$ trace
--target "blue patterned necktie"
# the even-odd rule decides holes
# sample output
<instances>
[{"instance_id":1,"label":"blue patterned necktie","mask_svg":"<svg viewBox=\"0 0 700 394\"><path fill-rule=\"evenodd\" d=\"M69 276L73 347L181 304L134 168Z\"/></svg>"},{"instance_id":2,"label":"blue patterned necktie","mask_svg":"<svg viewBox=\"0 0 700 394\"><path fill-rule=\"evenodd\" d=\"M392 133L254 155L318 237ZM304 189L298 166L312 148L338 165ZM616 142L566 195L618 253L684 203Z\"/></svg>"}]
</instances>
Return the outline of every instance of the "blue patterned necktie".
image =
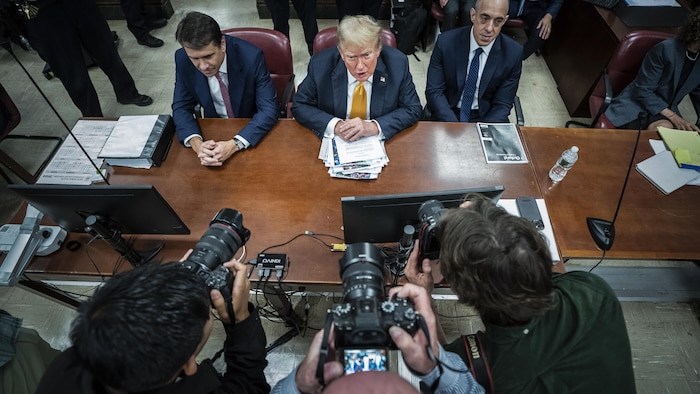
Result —
<instances>
[{"instance_id":1,"label":"blue patterned necktie","mask_svg":"<svg viewBox=\"0 0 700 394\"><path fill-rule=\"evenodd\" d=\"M483 49L479 47L474 52L474 56L471 62L468 70L468 74L464 88L462 97L462 101L460 113L460 122L469 122L470 118L471 106L475 95L479 69L480 60L479 59Z\"/></svg>"}]
</instances>

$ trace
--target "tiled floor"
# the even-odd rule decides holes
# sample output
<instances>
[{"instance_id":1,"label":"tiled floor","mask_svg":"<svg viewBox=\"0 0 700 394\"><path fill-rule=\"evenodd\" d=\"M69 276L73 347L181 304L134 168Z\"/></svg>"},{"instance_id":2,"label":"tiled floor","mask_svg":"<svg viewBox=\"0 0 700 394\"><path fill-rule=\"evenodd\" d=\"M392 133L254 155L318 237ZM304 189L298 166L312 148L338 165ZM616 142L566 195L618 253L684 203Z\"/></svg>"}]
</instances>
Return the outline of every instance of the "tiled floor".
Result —
<instances>
[{"instance_id":1,"label":"tiled floor","mask_svg":"<svg viewBox=\"0 0 700 394\"><path fill-rule=\"evenodd\" d=\"M639 393L700 393L700 328L697 305L683 303L622 302L632 346L637 387ZM167 27L154 31L154 35L166 41L162 48L150 49L138 45L126 28L124 21L110 21L110 26L120 35L119 50L124 62L132 74L140 91L153 97L155 101L150 107L123 106L117 103L107 78L99 69L92 69L90 73L99 95L105 116L170 113L174 75L173 53L179 47L174 38L175 26L184 13L190 10L202 11L215 17L223 28L249 26L272 27L271 20L259 20L253 0L209 0L194 2L171 0L176 12ZM562 127L569 117L545 63L541 57L533 56L524 62L518 94L522 102L527 126ZM0 307L24 319L24 325L35 329L56 348L62 349L70 345L67 336L74 311L17 288L0 288ZM0 80L22 111L23 119L17 133L66 135L66 131L14 60L6 51L0 49ZM294 295L293 300L301 316L305 302L310 303L309 326L305 336L299 336L271 352L268 357L270 364L266 372L271 383L286 375L303 356L315 331L324 321L326 308L335 301L328 294L310 294L308 300ZM55 106L67 125L72 126L80 116L57 79L47 80L42 75L43 62L34 54L25 52L15 47L16 54ZM481 329L481 323L473 310L450 301L437 301L438 311L449 338ZM298 20L291 20L290 24L297 85L304 79L309 56L304 45L302 28ZM410 66L419 95L424 105L425 77L431 52L418 51L417 58L410 57ZM0 178L0 223L5 223L11 217L18 203ZM264 322L269 343L287 331L287 326L273 320ZM221 346L222 331L218 327L201 356L210 357ZM20 158L30 165L36 162L37 152L20 151ZM319 28L335 26L336 20L319 20ZM71 290L90 292L89 288L75 288ZM514 31L520 39L522 32Z\"/></svg>"}]
</instances>

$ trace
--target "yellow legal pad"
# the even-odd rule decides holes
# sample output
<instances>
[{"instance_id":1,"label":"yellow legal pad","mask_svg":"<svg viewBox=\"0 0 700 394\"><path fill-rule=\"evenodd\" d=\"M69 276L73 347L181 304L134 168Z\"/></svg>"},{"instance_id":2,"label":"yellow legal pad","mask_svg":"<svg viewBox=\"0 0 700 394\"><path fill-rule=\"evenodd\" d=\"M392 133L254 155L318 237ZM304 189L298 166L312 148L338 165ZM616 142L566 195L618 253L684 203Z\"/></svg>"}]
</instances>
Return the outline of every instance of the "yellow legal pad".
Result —
<instances>
[{"instance_id":1,"label":"yellow legal pad","mask_svg":"<svg viewBox=\"0 0 700 394\"><path fill-rule=\"evenodd\" d=\"M658 131L666 146L672 153L679 167L700 170L700 133L693 131L689 131L679 130L662 127L658 127Z\"/></svg>"}]
</instances>

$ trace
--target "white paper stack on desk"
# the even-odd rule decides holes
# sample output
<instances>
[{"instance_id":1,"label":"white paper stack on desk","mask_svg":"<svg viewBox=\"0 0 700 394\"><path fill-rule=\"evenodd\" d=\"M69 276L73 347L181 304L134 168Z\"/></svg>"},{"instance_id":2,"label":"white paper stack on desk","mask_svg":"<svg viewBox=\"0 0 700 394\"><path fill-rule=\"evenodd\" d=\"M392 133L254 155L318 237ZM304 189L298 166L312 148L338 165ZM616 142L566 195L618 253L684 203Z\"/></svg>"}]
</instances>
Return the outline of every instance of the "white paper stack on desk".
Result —
<instances>
[{"instance_id":1,"label":"white paper stack on desk","mask_svg":"<svg viewBox=\"0 0 700 394\"><path fill-rule=\"evenodd\" d=\"M319 154L319 159L323 160L325 164L329 168L328 172L332 177L348 179L376 179L383 168L389 161L384 148L384 143L376 136L365 137L353 142L347 142L336 136L333 138L324 138L322 142Z\"/></svg>"},{"instance_id":2,"label":"white paper stack on desk","mask_svg":"<svg viewBox=\"0 0 700 394\"><path fill-rule=\"evenodd\" d=\"M657 140L649 140L655 155L637 164L635 169L655 186L666 195L685 185L700 185L700 172L692 169L679 168L671 152L667 150L663 141Z\"/></svg>"},{"instance_id":3,"label":"white paper stack on desk","mask_svg":"<svg viewBox=\"0 0 700 394\"><path fill-rule=\"evenodd\" d=\"M141 115L139 116L121 116L115 126L104 145L98 157L103 158L107 164L115 166L123 166L137 168L149 168L153 166L159 166L169 150L174 132L174 125L170 115Z\"/></svg>"}]
</instances>

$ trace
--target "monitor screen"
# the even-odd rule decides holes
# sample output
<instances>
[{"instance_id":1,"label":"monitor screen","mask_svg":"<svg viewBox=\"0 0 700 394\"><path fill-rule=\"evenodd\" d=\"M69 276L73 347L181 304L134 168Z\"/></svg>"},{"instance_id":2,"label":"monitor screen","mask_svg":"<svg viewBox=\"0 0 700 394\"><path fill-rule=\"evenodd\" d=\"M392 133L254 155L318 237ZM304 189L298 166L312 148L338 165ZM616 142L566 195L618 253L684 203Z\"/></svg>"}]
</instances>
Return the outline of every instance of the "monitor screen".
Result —
<instances>
[{"instance_id":1,"label":"monitor screen","mask_svg":"<svg viewBox=\"0 0 700 394\"><path fill-rule=\"evenodd\" d=\"M433 199L440 201L447 208L458 207L463 200L464 195L470 193L481 194L497 202L505 190L503 186L494 186L454 190L414 193L385 195L341 197L344 233L344 239L346 244L359 242L386 243L398 242L402 237L404 225L418 225L418 209L426 201Z\"/></svg>"},{"instance_id":2,"label":"monitor screen","mask_svg":"<svg viewBox=\"0 0 700 394\"><path fill-rule=\"evenodd\" d=\"M8 185L9 189L15 192L53 221L70 232L85 232L85 219L92 214L108 219L110 226L126 234L190 234L189 229L169 204L152 185L54 185L31 184L27 185Z\"/></svg>"}]
</instances>

